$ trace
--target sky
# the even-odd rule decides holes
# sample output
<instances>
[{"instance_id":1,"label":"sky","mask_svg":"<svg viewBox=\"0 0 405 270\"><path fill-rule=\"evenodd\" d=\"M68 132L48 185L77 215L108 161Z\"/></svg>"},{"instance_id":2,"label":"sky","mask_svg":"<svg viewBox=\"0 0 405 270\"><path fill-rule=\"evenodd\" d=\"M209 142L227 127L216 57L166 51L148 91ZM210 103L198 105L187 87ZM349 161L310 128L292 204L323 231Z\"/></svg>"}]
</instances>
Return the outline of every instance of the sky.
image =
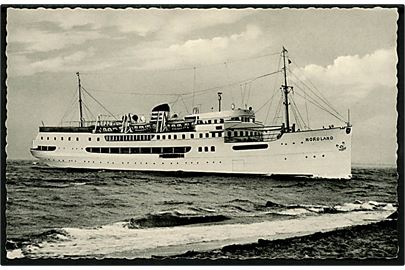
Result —
<instances>
[{"instance_id":1,"label":"sky","mask_svg":"<svg viewBox=\"0 0 405 270\"><path fill-rule=\"evenodd\" d=\"M223 92L223 109L230 109L232 103L239 107L252 106L259 120L269 125L283 121L279 112L282 77L280 72L260 77L280 70L280 53L283 46L288 50L289 64L289 82L295 89L290 95L296 104L306 125L315 128L330 125L344 125L350 108L350 120L353 125L352 156L353 163L395 164L396 160L397 83L396 72L397 54L396 49L397 9L380 8L358 9L290 9L178 9L42 9L7 9L7 149L8 159L31 159L29 149L40 125L58 126L63 121L79 120L76 72L80 72L83 88L115 115L130 113L148 116L153 105L168 102L173 112L183 116L192 110L194 90L194 103L203 113L217 109L217 91ZM84 92L85 118L89 120L96 115L108 113ZM314 93L325 98L339 114L340 120L314 105ZM326 104L322 107L336 115Z\"/></svg>"}]
</instances>

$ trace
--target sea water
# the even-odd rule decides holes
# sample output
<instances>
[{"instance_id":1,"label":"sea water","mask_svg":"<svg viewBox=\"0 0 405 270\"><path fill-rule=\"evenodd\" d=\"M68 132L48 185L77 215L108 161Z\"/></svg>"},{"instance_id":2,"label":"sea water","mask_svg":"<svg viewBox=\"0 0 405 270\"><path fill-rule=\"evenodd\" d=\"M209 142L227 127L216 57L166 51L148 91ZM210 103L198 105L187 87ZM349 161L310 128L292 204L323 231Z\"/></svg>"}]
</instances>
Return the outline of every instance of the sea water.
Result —
<instances>
[{"instance_id":1,"label":"sea water","mask_svg":"<svg viewBox=\"0 0 405 270\"><path fill-rule=\"evenodd\" d=\"M6 207L6 228L8 257L49 258L148 258L154 255L167 255L178 254L190 250L208 250L231 244L256 242L259 238L271 240L303 235L382 220L396 210L397 204L397 173L395 168L353 168L352 180L335 180L296 178L277 178L257 176L201 175L119 171L82 171L50 168L34 161L7 161L6 173L7 202Z\"/></svg>"}]
</instances>

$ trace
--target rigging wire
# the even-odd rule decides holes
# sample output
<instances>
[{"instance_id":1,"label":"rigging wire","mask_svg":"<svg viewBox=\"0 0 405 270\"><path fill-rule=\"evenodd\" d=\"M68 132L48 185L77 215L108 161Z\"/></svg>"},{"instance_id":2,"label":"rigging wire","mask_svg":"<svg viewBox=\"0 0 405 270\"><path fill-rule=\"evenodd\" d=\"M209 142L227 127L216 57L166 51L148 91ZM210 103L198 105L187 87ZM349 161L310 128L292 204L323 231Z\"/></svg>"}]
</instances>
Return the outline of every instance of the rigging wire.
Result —
<instances>
[{"instance_id":1,"label":"rigging wire","mask_svg":"<svg viewBox=\"0 0 405 270\"><path fill-rule=\"evenodd\" d=\"M296 123L298 128L300 128L301 125L300 124L299 120L297 116L295 107L293 106L291 106L291 110L293 114L295 120L295 124Z\"/></svg>"},{"instance_id":2,"label":"rigging wire","mask_svg":"<svg viewBox=\"0 0 405 270\"><path fill-rule=\"evenodd\" d=\"M201 65L186 66L174 68L152 69L133 69L136 70L152 72L165 72L178 71L193 70L194 68L203 69L209 67L218 66L223 65L224 62L217 62L209 64ZM262 58L266 57L281 54L278 52L272 52L274 53L269 53L251 57L241 58L236 58L231 60L227 60L228 63L232 63L241 62L249 60ZM94 74L94 75L101 74L108 74L123 73L118 71L116 72L81 72L81 74L89 75ZM127 56L126 59L128 59Z\"/></svg>"},{"instance_id":3,"label":"rigging wire","mask_svg":"<svg viewBox=\"0 0 405 270\"><path fill-rule=\"evenodd\" d=\"M108 113L117 120L118 120L114 115L113 113L112 113L102 104L94 97L83 87L83 84L81 87L94 101L98 104Z\"/></svg>"},{"instance_id":4,"label":"rigging wire","mask_svg":"<svg viewBox=\"0 0 405 270\"><path fill-rule=\"evenodd\" d=\"M73 110L72 107L76 105L76 102L78 93L75 91L71 98L71 99L68 106L67 106L65 111L60 121L60 125L62 125L62 124L67 117L71 114Z\"/></svg>"},{"instance_id":5,"label":"rigging wire","mask_svg":"<svg viewBox=\"0 0 405 270\"><path fill-rule=\"evenodd\" d=\"M339 120L343 122L344 122L346 121L337 115L331 112L327 109L315 101L313 101L310 99L308 99L308 101L317 107L325 111L326 112L327 112ZM297 91L296 93L297 95L303 98L304 98L304 96L300 94ZM300 88L300 87L296 85L296 87L297 87L304 91L304 90Z\"/></svg>"},{"instance_id":6,"label":"rigging wire","mask_svg":"<svg viewBox=\"0 0 405 270\"><path fill-rule=\"evenodd\" d=\"M310 128L310 126L309 115L307 101L307 95L305 92L305 99L304 97L305 101L306 116L307 118L307 126L309 130Z\"/></svg>"},{"instance_id":7,"label":"rigging wire","mask_svg":"<svg viewBox=\"0 0 405 270\"><path fill-rule=\"evenodd\" d=\"M189 111L185 102L182 96L180 94L180 97L185 107L187 113L189 114Z\"/></svg>"},{"instance_id":8,"label":"rigging wire","mask_svg":"<svg viewBox=\"0 0 405 270\"><path fill-rule=\"evenodd\" d=\"M330 103L316 87L314 85L314 89L316 89L318 93L318 94L313 90L311 88L289 69L288 69L290 73L291 74L299 81L309 90L317 97L322 101L332 110L341 117L343 118L343 117ZM310 80L303 75L310 83L312 83ZM298 66L293 62L293 63L297 68L299 70Z\"/></svg>"},{"instance_id":9,"label":"rigging wire","mask_svg":"<svg viewBox=\"0 0 405 270\"><path fill-rule=\"evenodd\" d=\"M223 88L238 85L245 82L252 82L259 79L279 73L282 70L277 70L277 71L261 75L236 82L223 85L216 86L199 90L198 91L194 91L194 96L196 96L203 92L207 92L219 89L219 88ZM193 93L173 93L169 94L169 93L165 94L159 93L150 93L130 92L113 92L116 94L140 95L146 95L167 96L175 96L179 95L186 96L193 95ZM90 89L86 91L89 92L87 91L96 92L110 92L111 94L111 91Z\"/></svg>"},{"instance_id":10,"label":"rigging wire","mask_svg":"<svg viewBox=\"0 0 405 270\"><path fill-rule=\"evenodd\" d=\"M96 118L91 111L83 101L84 108L87 109L87 113L90 114L90 115L92 118L87 117L87 119L94 119L95 121Z\"/></svg>"},{"instance_id":11,"label":"rigging wire","mask_svg":"<svg viewBox=\"0 0 405 270\"><path fill-rule=\"evenodd\" d=\"M306 124L300 112L296 103L295 102L294 98L291 95L291 98L290 98L292 101L293 106L291 107L295 107L296 112L300 119L300 120L303 124L304 128L309 128Z\"/></svg>"},{"instance_id":12,"label":"rigging wire","mask_svg":"<svg viewBox=\"0 0 405 270\"><path fill-rule=\"evenodd\" d=\"M277 108L276 109L272 122L275 123L276 123L276 119L279 118L279 114L281 110L281 106L283 102L283 97L281 94L280 96Z\"/></svg>"},{"instance_id":13,"label":"rigging wire","mask_svg":"<svg viewBox=\"0 0 405 270\"><path fill-rule=\"evenodd\" d=\"M325 105L318 102L317 99L309 95L308 94L305 90L305 89L300 87L294 80L290 78L290 81L294 82L296 87L297 88L302 90L306 96L301 95L297 93L297 95L298 95L303 98L307 97L307 100L311 102L311 103L332 115L336 118L343 122L345 122L341 116L341 115L331 111L330 108L325 107Z\"/></svg>"},{"instance_id":14,"label":"rigging wire","mask_svg":"<svg viewBox=\"0 0 405 270\"><path fill-rule=\"evenodd\" d=\"M279 81L279 75L278 73L274 81L273 92L272 98L274 97L277 92L277 84ZM266 124L269 116L269 115L272 103L273 102L271 102L268 107L265 120L265 122ZM278 62L276 69L276 70L280 70L280 66L282 57L280 53L279 54L280 56Z\"/></svg>"}]
</instances>

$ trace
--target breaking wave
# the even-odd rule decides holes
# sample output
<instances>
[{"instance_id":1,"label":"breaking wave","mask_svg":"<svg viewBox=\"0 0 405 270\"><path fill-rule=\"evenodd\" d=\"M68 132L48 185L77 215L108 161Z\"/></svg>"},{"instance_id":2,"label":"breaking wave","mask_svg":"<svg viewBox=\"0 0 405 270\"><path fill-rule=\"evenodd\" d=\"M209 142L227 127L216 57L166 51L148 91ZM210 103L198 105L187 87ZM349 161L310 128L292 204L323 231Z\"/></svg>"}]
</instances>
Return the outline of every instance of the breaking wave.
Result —
<instances>
[{"instance_id":1,"label":"breaking wave","mask_svg":"<svg viewBox=\"0 0 405 270\"><path fill-rule=\"evenodd\" d=\"M153 214L149 214L145 217L139 218L132 218L129 220L128 227L132 229L137 228L169 227L186 225L204 223L218 222L230 219L230 218L223 215L198 215L197 212L191 211L180 211L176 210L178 211L162 212Z\"/></svg>"}]
</instances>

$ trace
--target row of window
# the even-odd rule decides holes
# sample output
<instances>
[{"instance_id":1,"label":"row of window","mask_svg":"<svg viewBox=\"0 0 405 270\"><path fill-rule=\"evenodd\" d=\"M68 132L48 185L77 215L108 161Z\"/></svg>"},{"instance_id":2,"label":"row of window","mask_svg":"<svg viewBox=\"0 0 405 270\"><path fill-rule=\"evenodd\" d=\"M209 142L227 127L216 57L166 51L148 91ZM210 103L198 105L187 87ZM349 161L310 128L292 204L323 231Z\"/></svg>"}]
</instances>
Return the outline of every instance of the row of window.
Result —
<instances>
[{"instance_id":1,"label":"row of window","mask_svg":"<svg viewBox=\"0 0 405 270\"><path fill-rule=\"evenodd\" d=\"M180 139L187 139L186 134L182 134L178 136L175 134L166 134L164 135L156 135L156 139L159 140L168 140L175 139L173 140ZM198 134L198 138L209 138L222 137L222 130L221 132L201 133ZM195 134L191 133L190 135L189 133L189 138L192 139L196 138Z\"/></svg>"},{"instance_id":2,"label":"row of window","mask_svg":"<svg viewBox=\"0 0 405 270\"><path fill-rule=\"evenodd\" d=\"M155 136L151 135L106 135L105 138L106 141L150 141Z\"/></svg>"},{"instance_id":3,"label":"row of window","mask_svg":"<svg viewBox=\"0 0 405 270\"><path fill-rule=\"evenodd\" d=\"M228 137L235 137L252 136L259 136L262 134L257 131L246 131L240 130L242 131L228 131L227 134Z\"/></svg>"},{"instance_id":4,"label":"row of window","mask_svg":"<svg viewBox=\"0 0 405 270\"><path fill-rule=\"evenodd\" d=\"M71 141L73 140L72 137L66 137L67 139L67 141ZM63 142L64 138L62 135L60 138L61 142L62 140ZM49 141L50 140L52 139L50 137L46 137L47 138L45 139ZM88 141L92 141L92 138L90 137L88 137ZM79 137L75 137L75 140L78 141L79 141ZM100 138L98 137L97 136L96 141L100 141ZM57 137L53 137L53 140L56 141L57 139ZM41 140L45 140L43 136L40 137Z\"/></svg>"},{"instance_id":5,"label":"row of window","mask_svg":"<svg viewBox=\"0 0 405 270\"><path fill-rule=\"evenodd\" d=\"M86 151L92 153L118 154L183 154L188 152L192 150L190 146L186 146L184 147L88 147L87 146Z\"/></svg>"},{"instance_id":6,"label":"row of window","mask_svg":"<svg viewBox=\"0 0 405 270\"><path fill-rule=\"evenodd\" d=\"M34 150L43 151L54 151L56 150L56 146L39 146Z\"/></svg>"},{"instance_id":7,"label":"row of window","mask_svg":"<svg viewBox=\"0 0 405 270\"><path fill-rule=\"evenodd\" d=\"M224 123L224 119L217 119L211 120L211 119L209 120L199 120L198 119L197 124L213 124Z\"/></svg>"},{"instance_id":8,"label":"row of window","mask_svg":"<svg viewBox=\"0 0 405 270\"><path fill-rule=\"evenodd\" d=\"M106 141L149 141L153 139L155 135L108 135L104 136ZM178 134L167 134L163 135L156 135L156 139L159 140L168 140L175 139L173 140L180 139L187 139L186 134L176 135ZM222 131L218 132L214 132L208 133L199 133L198 137L201 138L209 138L222 137ZM192 133L188 135L190 139L194 139L196 136ZM72 140L72 137L67 137L67 140L70 141ZM88 141L92 141L92 137L88 137ZM100 137L96 137L96 141L100 141ZM65 137L60 137L60 140L63 141ZM75 140L79 142L79 137L76 137ZM46 136L46 140L50 140L51 138ZM56 141L57 140L57 136L52 138ZM44 137L42 135L41 140L44 140Z\"/></svg>"},{"instance_id":9,"label":"row of window","mask_svg":"<svg viewBox=\"0 0 405 270\"><path fill-rule=\"evenodd\" d=\"M207 146L201 147L202 146L198 147L198 152L203 152L204 149L204 152L210 152L208 151L212 152L215 152L215 146L213 146L209 147Z\"/></svg>"}]
</instances>

